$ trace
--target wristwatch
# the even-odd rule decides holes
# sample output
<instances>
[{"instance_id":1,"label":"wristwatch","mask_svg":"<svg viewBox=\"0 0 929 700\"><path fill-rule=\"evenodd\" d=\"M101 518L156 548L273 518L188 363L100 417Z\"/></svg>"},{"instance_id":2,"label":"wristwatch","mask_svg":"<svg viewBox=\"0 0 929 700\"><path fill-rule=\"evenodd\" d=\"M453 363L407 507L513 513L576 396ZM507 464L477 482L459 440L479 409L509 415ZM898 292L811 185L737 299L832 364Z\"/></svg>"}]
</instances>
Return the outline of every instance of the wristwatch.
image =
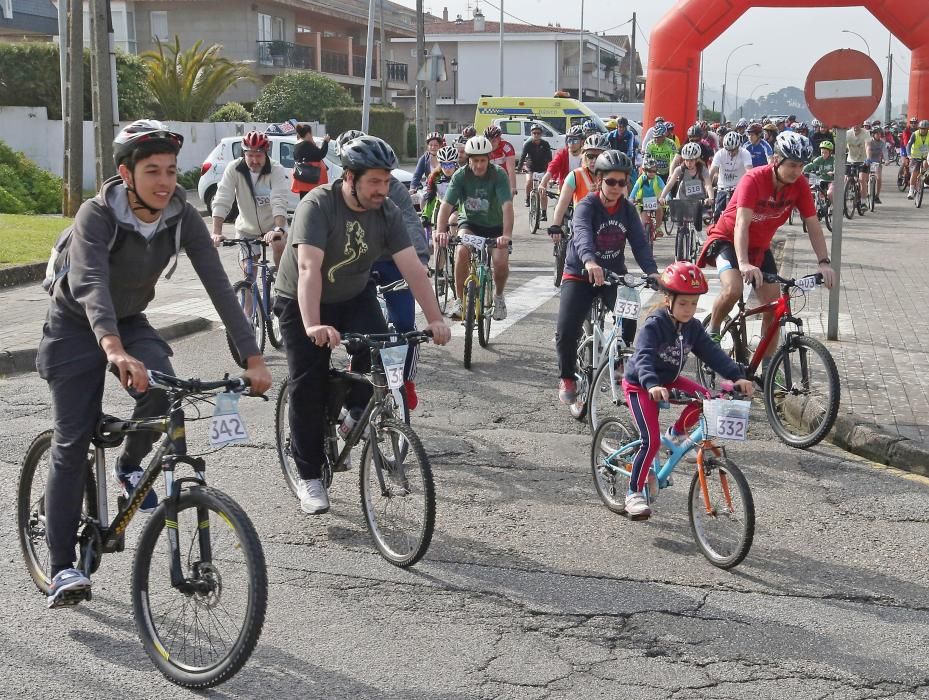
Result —
<instances>
[{"instance_id":1,"label":"wristwatch","mask_svg":"<svg viewBox=\"0 0 929 700\"><path fill-rule=\"evenodd\" d=\"M818 261L818 264L825 264L830 265L832 260L828 257L824 257Z\"/></svg>"}]
</instances>

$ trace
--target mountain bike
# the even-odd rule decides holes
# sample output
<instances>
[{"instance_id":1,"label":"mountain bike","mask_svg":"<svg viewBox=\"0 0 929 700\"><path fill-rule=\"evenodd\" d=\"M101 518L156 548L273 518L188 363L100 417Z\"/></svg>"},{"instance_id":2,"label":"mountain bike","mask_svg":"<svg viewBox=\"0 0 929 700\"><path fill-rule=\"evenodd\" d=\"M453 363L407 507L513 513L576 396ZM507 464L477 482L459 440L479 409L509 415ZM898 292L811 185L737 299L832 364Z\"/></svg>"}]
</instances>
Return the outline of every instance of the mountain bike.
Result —
<instances>
[{"instance_id":1,"label":"mountain bike","mask_svg":"<svg viewBox=\"0 0 929 700\"><path fill-rule=\"evenodd\" d=\"M828 194L829 181L825 181L820 177L812 174L807 176L813 197L818 219L823 222L828 230L832 232L832 218L833 214L831 201ZM803 223L803 231L807 231L805 220Z\"/></svg>"},{"instance_id":2,"label":"mountain bike","mask_svg":"<svg viewBox=\"0 0 929 700\"><path fill-rule=\"evenodd\" d=\"M902 162L898 171L897 180L897 186L899 191L904 192L908 189L911 178L911 174L909 166L909 159L905 158Z\"/></svg>"},{"instance_id":3,"label":"mountain bike","mask_svg":"<svg viewBox=\"0 0 929 700\"><path fill-rule=\"evenodd\" d=\"M675 199L670 201L670 216L677 228L675 240L675 260L687 260L692 262L696 261L700 248L694 223L701 214L702 204L701 200L687 199Z\"/></svg>"},{"instance_id":4,"label":"mountain bike","mask_svg":"<svg viewBox=\"0 0 929 700\"><path fill-rule=\"evenodd\" d=\"M238 398L247 386L241 378L208 382L195 379L185 380L149 370L149 383L165 390L172 401L169 415L138 419L121 419L106 415L100 416L86 461L83 505L78 536L80 567L88 577L99 568L103 554L124 551L126 529L160 474L164 473L165 495L143 528L136 547L131 586L135 625L144 649L156 667L172 682L188 688L207 688L228 680L245 664L258 641L265 617L268 586L263 550L255 528L243 509L229 496L205 483L206 459L188 454L185 436L185 407L216 400L216 411L210 421L210 444L217 447L249 439L238 411ZM46 537L45 491L53 430L46 430L33 439L18 477L17 528L26 567L37 588L47 596L51 579ZM151 431L165 435L130 498L117 497L117 514L109 521L105 451L118 447L130 432ZM66 605L91 599L91 590L65 593ZM175 469L181 466L191 468L194 476L176 477Z\"/></svg>"},{"instance_id":5,"label":"mountain bike","mask_svg":"<svg viewBox=\"0 0 929 700\"><path fill-rule=\"evenodd\" d=\"M342 343L352 355L366 346L371 350L371 373L367 374L333 368L329 370L329 394L325 414L326 428L324 441L325 461L322 471L322 479L327 488L331 486L334 473L349 470L351 450L364 440L359 471L360 500L367 527L380 554L389 562L399 567L412 566L424 555L430 544L435 522L435 495L431 465L419 438L410 426L399 420L397 413L400 409L392 392L402 386L404 365L409 345L427 342L432 336L430 331L413 331L405 334L342 334ZM276 404L275 425L278 456L286 483L296 496L300 476L292 453L289 417L289 393L286 380L280 390ZM373 393L361 416L346 436L340 451L338 426L348 388L352 384L372 385Z\"/></svg>"},{"instance_id":6,"label":"mountain bike","mask_svg":"<svg viewBox=\"0 0 929 700\"><path fill-rule=\"evenodd\" d=\"M869 173L867 195L867 206L869 210L873 212L875 210L877 194L877 180L881 164L877 162L870 162L868 165L869 169Z\"/></svg>"},{"instance_id":7,"label":"mountain bike","mask_svg":"<svg viewBox=\"0 0 929 700\"><path fill-rule=\"evenodd\" d=\"M282 348L283 341L278 318L272 311L274 303L274 285L276 272L267 259L267 249L270 245L261 239L227 239L223 241L223 247L240 246L246 263L245 279L237 281L232 287L238 301L253 329L254 335L260 351L264 352L266 335L272 346L276 349ZM240 358L232 338L227 331L226 335L228 347L236 364L243 368L247 367L245 358ZM259 245L261 249L260 261L255 262L250 245ZM256 267L260 272L260 283L255 274Z\"/></svg>"},{"instance_id":8,"label":"mountain bike","mask_svg":"<svg viewBox=\"0 0 929 700\"><path fill-rule=\"evenodd\" d=\"M763 273L764 282L781 284L781 295L774 301L748 310L743 297L738 300L738 314L726 320L721 330L721 346L735 361L747 366L746 375L761 385L767 417L774 431L783 442L792 447L805 448L819 443L828 433L835 421L840 406L840 388L838 372L834 359L822 343L804 333L802 320L791 310L791 300L796 297L805 299L807 293L823 283L823 276L819 273L794 279L787 279L774 274ZM773 321L750 357L747 325L748 319L764 312L773 313ZM700 383L713 389L717 388L717 376L707 365L697 361L697 378ZM768 369L760 377L758 373L767 349L780 338L780 346L771 360ZM792 324L796 330L786 331L787 324ZM708 326L711 318L707 316L703 325Z\"/></svg>"},{"instance_id":9,"label":"mountain bike","mask_svg":"<svg viewBox=\"0 0 929 700\"><path fill-rule=\"evenodd\" d=\"M457 299L457 295L454 282L454 263L457 244L456 237L451 236L448 245L436 249L436 266L433 272L434 291L441 311L444 315L447 310L450 295L452 300Z\"/></svg>"},{"instance_id":10,"label":"mountain bike","mask_svg":"<svg viewBox=\"0 0 929 700\"><path fill-rule=\"evenodd\" d=\"M652 249L654 249L654 243L658 236L657 213L659 206L657 196L647 197L643 196L641 206L641 210L645 215L645 223L644 228L646 236Z\"/></svg>"},{"instance_id":11,"label":"mountain bike","mask_svg":"<svg viewBox=\"0 0 929 700\"><path fill-rule=\"evenodd\" d=\"M570 204L566 212L561 226L562 232L559 241L553 241L554 287L560 287L562 280L564 268L566 260L567 251L573 231L572 223L573 217L573 204Z\"/></svg>"},{"instance_id":12,"label":"mountain bike","mask_svg":"<svg viewBox=\"0 0 929 700\"><path fill-rule=\"evenodd\" d=\"M746 478L738 465L729 458L725 448L716 445L713 438L745 440L747 434L749 401L703 400L704 411L695 427L679 446L663 435L661 451L668 452L664 463L657 455L650 469L645 493L649 503L654 503L661 490L673 485L672 474L684 457L696 449L696 468L691 480L688 497L688 515L693 536L700 550L713 565L723 569L733 568L743 560L751 548L755 527L755 512L752 494ZM642 442L630 418L611 417L603 421L595 434L591 450L591 464L595 488L603 504L613 512L625 515L625 496L632 470L632 461ZM667 403L688 404L705 398L672 391L672 399Z\"/></svg>"},{"instance_id":13,"label":"mountain bike","mask_svg":"<svg viewBox=\"0 0 929 700\"><path fill-rule=\"evenodd\" d=\"M469 370L471 366L474 329L477 325L478 340L481 347L488 348L494 305L494 287L492 253L496 246L496 239L464 233L460 233L457 238L458 242L468 246L470 251L470 265L463 289L463 314L465 327L464 350L464 367Z\"/></svg>"},{"instance_id":14,"label":"mountain bike","mask_svg":"<svg viewBox=\"0 0 929 700\"><path fill-rule=\"evenodd\" d=\"M858 173L860 172L861 164L851 163L846 164L844 214L850 221L857 212L860 217L864 215L866 208L865 204L862 200L862 195Z\"/></svg>"},{"instance_id":15,"label":"mountain bike","mask_svg":"<svg viewBox=\"0 0 929 700\"><path fill-rule=\"evenodd\" d=\"M538 186L544 176L545 172L534 172L530 174L532 182L529 197L529 224L530 234L534 234L538 231L541 219L542 210L541 205L541 198Z\"/></svg>"},{"instance_id":16,"label":"mountain bike","mask_svg":"<svg viewBox=\"0 0 929 700\"><path fill-rule=\"evenodd\" d=\"M929 186L929 167L927 167L927 159L920 160L921 166L917 188L914 194L914 203L917 208L921 208L925 189Z\"/></svg>"}]
</instances>

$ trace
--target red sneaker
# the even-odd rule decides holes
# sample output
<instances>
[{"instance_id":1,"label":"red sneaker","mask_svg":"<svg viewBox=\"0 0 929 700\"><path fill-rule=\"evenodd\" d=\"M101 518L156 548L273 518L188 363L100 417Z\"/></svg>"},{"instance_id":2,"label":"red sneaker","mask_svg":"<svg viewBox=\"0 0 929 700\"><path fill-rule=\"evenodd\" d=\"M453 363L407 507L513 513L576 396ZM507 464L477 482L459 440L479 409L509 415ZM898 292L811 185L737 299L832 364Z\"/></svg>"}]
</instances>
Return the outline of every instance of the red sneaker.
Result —
<instances>
[{"instance_id":1,"label":"red sneaker","mask_svg":"<svg viewBox=\"0 0 929 700\"><path fill-rule=\"evenodd\" d=\"M562 403L568 405L574 404L577 398L577 382L573 379L560 379L559 386L559 398Z\"/></svg>"},{"instance_id":2,"label":"red sneaker","mask_svg":"<svg viewBox=\"0 0 929 700\"><path fill-rule=\"evenodd\" d=\"M404 391L408 410L415 410L418 405L418 397L416 391L415 383L411 380L405 380L404 385Z\"/></svg>"}]
</instances>

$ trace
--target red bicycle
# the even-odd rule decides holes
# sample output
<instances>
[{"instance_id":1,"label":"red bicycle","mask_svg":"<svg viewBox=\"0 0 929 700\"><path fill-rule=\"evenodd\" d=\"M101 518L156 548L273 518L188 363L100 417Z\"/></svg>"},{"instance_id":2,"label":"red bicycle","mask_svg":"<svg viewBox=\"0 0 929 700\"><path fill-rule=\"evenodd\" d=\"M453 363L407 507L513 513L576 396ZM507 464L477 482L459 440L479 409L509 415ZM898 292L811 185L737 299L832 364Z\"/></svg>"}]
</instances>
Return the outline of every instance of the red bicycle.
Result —
<instances>
[{"instance_id":1,"label":"red bicycle","mask_svg":"<svg viewBox=\"0 0 929 700\"><path fill-rule=\"evenodd\" d=\"M781 293L777 300L747 310L744 298L738 300L738 314L726 320L721 330L721 346L735 361L746 366L746 375L761 385L766 414L774 431L783 442L793 447L804 448L817 444L828 434L836 419L840 403L840 388L838 372L834 359L822 343L804 333L802 320L793 313L790 302L795 298L804 298L807 293L824 282L821 274L808 275L797 279L787 279L774 274L764 273L764 282L781 284ZM773 312L774 320L752 353L748 341L747 319L765 312ZM708 366L698 361L696 374L700 382L711 389L717 389L717 376ZM767 350L780 336L781 344L762 376L758 372ZM709 326L710 316L704 320L704 326ZM788 324L794 325L794 330L785 330Z\"/></svg>"}]
</instances>

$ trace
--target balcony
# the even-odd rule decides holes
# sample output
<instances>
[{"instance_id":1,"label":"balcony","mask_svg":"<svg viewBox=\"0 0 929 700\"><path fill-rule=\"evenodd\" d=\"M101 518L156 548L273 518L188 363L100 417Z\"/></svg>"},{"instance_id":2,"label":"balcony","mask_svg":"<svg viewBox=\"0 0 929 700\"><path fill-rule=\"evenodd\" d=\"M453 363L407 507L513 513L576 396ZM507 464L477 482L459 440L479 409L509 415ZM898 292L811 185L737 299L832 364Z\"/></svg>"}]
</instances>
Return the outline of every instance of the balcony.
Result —
<instances>
[{"instance_id":1,"label":"balcony","mask_svg":"<svg viewBox=\"0 0 929 700\"><path fill-rule=\"evenodd\" d=\"M316 57L314 47L287 42L279 40L272 41L258 41L258 66L262 67L285 68L316 69Z\"/></svg>"},{"instance_id":2,"label":"balcony","mask_svg":"<svg viewBox=\"0 0 929 700\"><path fill-rule=\"evenodd\" d=\"M366 57L323 48L317 52L317 46L276 40L258 42L257 71L267 74L276 74L282 69L309 69L333 76L337 81L353 85L360 85L364 78ZM386 61L386 71L389 85L395 89L408 87L408 64ZM372 80L378 81L378 64L376 60L372 65ZM317 66L317 55L319 59Z\"/></svg>"}]
</instances>

